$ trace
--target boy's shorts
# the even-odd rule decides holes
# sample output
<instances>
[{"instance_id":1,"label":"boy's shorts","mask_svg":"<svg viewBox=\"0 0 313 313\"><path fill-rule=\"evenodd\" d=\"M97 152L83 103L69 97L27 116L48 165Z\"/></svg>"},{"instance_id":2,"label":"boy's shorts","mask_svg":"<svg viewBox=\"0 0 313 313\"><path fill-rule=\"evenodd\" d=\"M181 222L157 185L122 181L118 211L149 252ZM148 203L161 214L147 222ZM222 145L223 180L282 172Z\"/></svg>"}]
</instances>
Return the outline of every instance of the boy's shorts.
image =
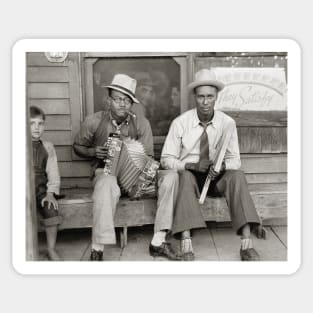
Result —
<instances>
[{"instance_id":1,"label":"boy's shorts","mask_svg":"<svg viewBox=\"0 0 313 313\"><path fill-rule=\"evenodd\" d=\"M48 203L46 202L44 202L44 207L41 206L41 202L43 198L44 197L41 197L36 199L37 203L37 210L40 216L40 222L41 222L43 226L52 226L61 224L62 220L62 218L59 214L59 212L52 207L50 206L50 210L48 207Z\"/></svg>"}]
</instances>

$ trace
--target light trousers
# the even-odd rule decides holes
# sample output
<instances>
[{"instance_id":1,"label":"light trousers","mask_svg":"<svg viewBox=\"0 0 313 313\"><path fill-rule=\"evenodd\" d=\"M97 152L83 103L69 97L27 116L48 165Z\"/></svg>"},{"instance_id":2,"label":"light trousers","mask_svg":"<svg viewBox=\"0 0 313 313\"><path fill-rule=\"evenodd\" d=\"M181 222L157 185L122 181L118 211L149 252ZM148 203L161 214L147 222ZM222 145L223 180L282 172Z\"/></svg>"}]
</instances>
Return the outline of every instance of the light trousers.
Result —
<instances>
[{"instance_id":1,"label":"light trousers","mask_svg":"<svg viewBox=\"0 0 313 313\"><path fill-rule=\"evenodd\" d=\"M121 195L120 187L115 176L107 175L103 174L103 169L97 169L95 173L94 184L94 189L92 197L93 201L93 218L92 239L92 243L103 244L116 244L116 238L114 226L114 217L117 205ZM173 212L176 202L178 190L178 184L179 178L176 171L168 170L160 170L158 173L158 191L157 210L155 219L154 230L156 232L162 230L171 230L173 221Z\"/></svg>"}]
</instances>

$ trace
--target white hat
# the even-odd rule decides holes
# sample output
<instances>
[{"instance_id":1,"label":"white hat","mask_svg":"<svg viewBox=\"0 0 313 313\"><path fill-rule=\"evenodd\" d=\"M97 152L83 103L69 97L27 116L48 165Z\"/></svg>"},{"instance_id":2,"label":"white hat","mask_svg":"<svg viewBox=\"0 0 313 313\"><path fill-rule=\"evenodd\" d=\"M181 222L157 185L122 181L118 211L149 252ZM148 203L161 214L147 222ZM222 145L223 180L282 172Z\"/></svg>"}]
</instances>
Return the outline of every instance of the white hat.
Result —
<instances>
[{"instance_id":1,"label":"white hat","mask_svg":"<svg viewBox=\"0 0 313 313\"><path fill-rule=\"evenodd\" d=\"M195 81L189 84L188 87L190 91L195 89L196 87L203 86L212 86L216 87L218 91L220 91L224 88L224 84L220 81L216 80L216 75L214 71L207 69L202 69L195 74Z\"/></svg>"},{"instance_id":2,"label":"white hat","mask_svg":"<svg viewBox=\"0 0 313 313\"><path fill-rule=\"evenodd\" d=\"M116 74L113 78L112 83L109 85L101 86L104 88L108 88L116 90L121 92L129 96L135 103L139 103L135 96L135 92L137 83L137 81L129 76L124 74Z\"/></svg>"}]
</instances>

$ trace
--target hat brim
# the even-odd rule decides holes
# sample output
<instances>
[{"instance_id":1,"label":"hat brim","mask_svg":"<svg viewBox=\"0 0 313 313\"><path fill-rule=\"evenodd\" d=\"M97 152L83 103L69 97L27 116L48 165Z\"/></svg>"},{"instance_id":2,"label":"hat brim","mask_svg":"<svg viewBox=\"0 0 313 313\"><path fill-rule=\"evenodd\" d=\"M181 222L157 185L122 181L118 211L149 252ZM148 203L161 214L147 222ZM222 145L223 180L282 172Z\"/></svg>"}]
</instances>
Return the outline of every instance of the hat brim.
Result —
<instances>
[{"instance_id":1,"label":"hat brim","mask_svg":"<svg viewBox=\"0 0 313 313\"><path fill-rule=\"evenodd\" d=\"M123 93L124 94L128 95L133 101L135 103L140 103L132 93L126 89L121 87L109 85L104 85L106 86L101 86L102 88L106 88L116 90Z\"/></svg>"},{"instance_id":2,"label":"hat brim","mask_svg":"<svg viewBox=\"0 0 313 313\"><path fill-rule=\"evenodd\" d=\"M190 83L188 86L189 91L191 91L200 86L212 86L216 87L218 91L221 91L225 86L222 82L214 80L205 80L207 81L202 81Z\"/></svg>"}]
</instances>

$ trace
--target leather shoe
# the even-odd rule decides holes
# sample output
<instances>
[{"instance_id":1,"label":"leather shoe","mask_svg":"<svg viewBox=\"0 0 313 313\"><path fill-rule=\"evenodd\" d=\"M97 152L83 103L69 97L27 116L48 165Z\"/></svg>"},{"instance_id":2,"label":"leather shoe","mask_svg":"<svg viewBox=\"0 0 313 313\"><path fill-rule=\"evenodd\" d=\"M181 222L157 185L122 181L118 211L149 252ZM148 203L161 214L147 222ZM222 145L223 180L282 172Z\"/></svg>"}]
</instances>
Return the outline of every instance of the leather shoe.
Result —
<instances>
[{"instance_id":1,"label":"leather shoe","mask_svg":"<svg viewBox=\"0 0 313 313\"><path fill-rule=\"evenodd\" d=\"M265 239L263 240L267 239L267 230L260 224L256 226L251 228L251 232L259 239Z\"/></svg>"},{"instance_id":2,"label":"leather shoe","mask_svg":"<svg viewBox=\"0 0 313 313\"><path fill-rule=\"evenodd\" d=\"M91 251L90 259L88 260L93 261L103 261L103 253L102 251L98 251L93 249Z\"/></svg>"},{"instance_id":3,"label":"leather shoe","mask_svg":"<svg viewBox=\"0 0 313 313\"><path fill-rule=\"evenodd\" d=\"M242 262L243 261L259 261L260 259L260 257L256 250L253 248L250 248L246 249L240 249L240 254Z\"/></svg>"},{"instance_id":4,"label":"leather shoe","mask_svg":"<svg viewBox=\"0 0 313 313\"><path fill-rule=\"evenodd\" d=\"M181 256L183 261L194 261L195 257L194 253L191 251L183 253L182 252L182 256Z\"/></svg>"},{"instance_id":5,"label":"leather shoe","mask_svg":"<svg viewBox=\"0 0 313 313\"><path fill-rule=\"evenodd\" d=\"M181 259L181 257L176 254L173 250L169 242L164 242L160 245L162 246L155 246L151 244L150 243L149 250L150 255L154 257L159 256L163 256L169 259L169 260L173 260L180 261Z\"/></svg>"}]
</instances>

